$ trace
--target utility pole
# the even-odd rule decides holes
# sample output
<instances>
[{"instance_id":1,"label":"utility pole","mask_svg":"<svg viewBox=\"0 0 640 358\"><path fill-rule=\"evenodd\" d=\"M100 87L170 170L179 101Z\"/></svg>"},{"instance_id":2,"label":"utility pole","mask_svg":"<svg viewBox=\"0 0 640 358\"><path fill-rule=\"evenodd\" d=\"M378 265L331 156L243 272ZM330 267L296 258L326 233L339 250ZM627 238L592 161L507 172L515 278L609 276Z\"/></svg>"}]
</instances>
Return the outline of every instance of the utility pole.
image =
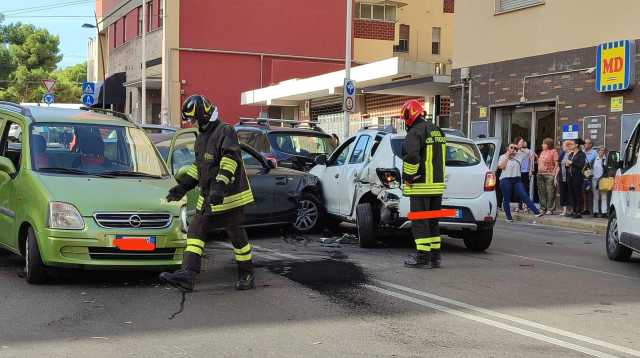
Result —
<instances>
[{"instance_id":1,"label":"utility pole","mask_svg":"<svg viewBox=\"0 0 640 358\"><path fill-rule=\"evenodd\" d=\"M142 35L141 39L142 43L142 59L141 79L142 83L141 118L141 124L147 124L146 117L146 39L147 25L146 0L142 0Z\"/></svg>"},{"instance_id":2,"label":"utility pole","mask_svg":"<svg viewBox=\"0 0 640 358\"><path fill-rule=\"evenodd\" d=\"M162 77L161 100L161 114L162 118L161 121L163 125L170 126L170 93L170 54L169 47L167 43L167 23L166 19L167 7L167 0L160 0L163 9L162 18L162 23L163 27L162 32Z\"/></svg>"},{"instance_id":3,"label":"utility pole","mask_svg":"<svg viewBox=\"0 0 640 358\"><path fill-rule=\"evenodd\" d=\"M346 0L346 15L345 56L345 79L350 80L351 63L352 53L352 14L353 0ZM349 137L349 112L345 108L344 115L344 136L343 141L346 141Z\"/></svg>"}]
</instances>

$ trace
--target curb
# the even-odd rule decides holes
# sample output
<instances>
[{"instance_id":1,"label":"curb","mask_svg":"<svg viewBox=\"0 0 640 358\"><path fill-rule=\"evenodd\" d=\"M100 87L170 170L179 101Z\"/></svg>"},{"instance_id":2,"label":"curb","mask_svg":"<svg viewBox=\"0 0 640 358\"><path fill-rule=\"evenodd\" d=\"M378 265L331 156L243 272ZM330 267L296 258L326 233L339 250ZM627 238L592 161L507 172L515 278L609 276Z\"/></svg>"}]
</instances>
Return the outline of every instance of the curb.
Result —
<instances>
[{"instance_id":1,"label":"curb","mask_svg":"<svg viewBox=\"0 0 640 358\"><path fill-rule=\"evenodd\" d=\"M545 216L537 218L531 215L516 213L512 213L513 221L531 224L537 224L578 231L600 234L605 234L607 229L607 221L597 222L590 220L564 218L556 215L552 216ZM504 221L504 213L500 213L498 220Z\"/></svg>"}]
</instances>

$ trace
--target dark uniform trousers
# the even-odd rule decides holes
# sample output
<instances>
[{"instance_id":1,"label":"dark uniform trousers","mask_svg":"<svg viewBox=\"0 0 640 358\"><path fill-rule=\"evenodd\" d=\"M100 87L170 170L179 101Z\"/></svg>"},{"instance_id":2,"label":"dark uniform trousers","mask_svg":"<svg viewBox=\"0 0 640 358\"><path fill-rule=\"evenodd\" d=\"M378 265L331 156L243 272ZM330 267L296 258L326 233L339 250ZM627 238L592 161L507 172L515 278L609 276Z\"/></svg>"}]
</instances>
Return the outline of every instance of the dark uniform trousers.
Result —
<instances>
[{"instance_id":1,"label":"dark uniform trousers","mask_svg":"<svg viewBox=\"0 0 640 358\"><path fill-rule=\"evenodd\" d=\"M234 248L234 257L241 271L249 272L253 272L253 267L251 262L252 256L252 248L248 241L248 238L245 230L242 226L244 219L243 207L228 212L214 215L196 215L190 224L187 235L187 247L185 250L183 267L194 272L200 272L201 266L201 258L204 251L206 238L210 235L216 235L216 231L221 230L225 230Z\"/></svg>"},{"instance_id":2,"label":"dark uniform trousers","mask_svg":"<svg viewBox=\"0 0 640 358\"><path fill-rule=\"evenodd\" d=\"M416 247L418 252L430 252L434 251L438 252L441 248L441 241L439 229L439 220L437 219L418 220L412 221L412 232L415 239ZM442 196L438 195L433 196L414 196L410 197L410 210L413 212L420 212L438 210L442 209Z\"/></svg>"}]
</instances>

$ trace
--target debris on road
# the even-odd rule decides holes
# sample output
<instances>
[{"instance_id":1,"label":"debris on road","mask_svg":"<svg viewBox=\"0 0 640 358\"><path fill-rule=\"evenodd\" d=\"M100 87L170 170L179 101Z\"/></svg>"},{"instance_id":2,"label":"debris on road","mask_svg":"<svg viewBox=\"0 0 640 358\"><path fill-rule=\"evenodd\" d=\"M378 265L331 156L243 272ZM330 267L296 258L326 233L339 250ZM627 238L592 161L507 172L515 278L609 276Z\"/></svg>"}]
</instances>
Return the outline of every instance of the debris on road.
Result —
<instances>
[{"instance_id":1,"label":"debris on road","mask_svg":"<svg viewBox=\"0 0 640 358\"><path fill-rule=\"evenodd\" d=\"M324 237L320 238L320 245L324 247L339 248L344 244L359 244L359 239L357 235L351 234L346 233L339 237L338 236L330 237Z\"/></svg>"},{"instance_id":2,"label":"debris on road","mask_svg":"<svg viewBox=\"0 0 640 358\"><path fill-rule=\"evenodd\" d=\"M187 292L182 290L181 291L182 296L179 308L179 310L171 315L169 318L169 320L173 320L173 319L184 311L184 307L186 299L186 296Z\"/></svg>"}]
</instances>

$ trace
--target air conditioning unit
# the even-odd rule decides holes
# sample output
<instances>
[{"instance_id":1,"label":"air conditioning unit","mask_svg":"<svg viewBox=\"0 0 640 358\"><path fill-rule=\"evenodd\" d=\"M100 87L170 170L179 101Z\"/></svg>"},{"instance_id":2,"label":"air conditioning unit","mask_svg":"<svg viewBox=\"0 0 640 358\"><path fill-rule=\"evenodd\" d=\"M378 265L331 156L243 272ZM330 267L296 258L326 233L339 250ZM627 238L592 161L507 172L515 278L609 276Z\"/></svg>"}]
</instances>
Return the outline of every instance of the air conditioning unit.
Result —
<instances>
[{"instance_id":1,"label":"air conditioning unit","mask_svg":"<svg viewBox=\"0 0 640 358\"><path fill-rule=\"evenodd\" d=\"M445 75L446 73L446 64L444 63L435 63L434 68L434 73L437 75Z\"/></svg>"}]
</instances>

